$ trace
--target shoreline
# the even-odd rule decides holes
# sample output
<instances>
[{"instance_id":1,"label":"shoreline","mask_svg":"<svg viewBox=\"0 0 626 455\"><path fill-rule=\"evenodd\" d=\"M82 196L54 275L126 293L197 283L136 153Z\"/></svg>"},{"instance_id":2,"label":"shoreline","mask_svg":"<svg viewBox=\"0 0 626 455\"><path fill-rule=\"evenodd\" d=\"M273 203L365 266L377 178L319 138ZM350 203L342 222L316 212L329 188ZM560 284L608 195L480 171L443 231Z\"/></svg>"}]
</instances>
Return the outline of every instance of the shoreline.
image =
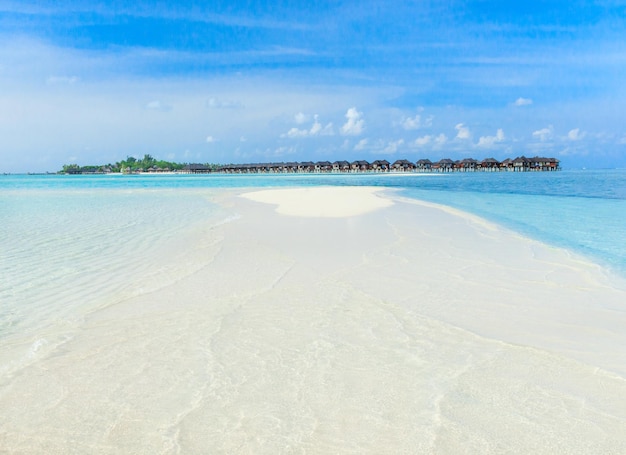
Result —
<instances>
[{"instance_id":1,"label":"shoreline","mask_svg":"<svg viewBox=\"0 0 626 455\"><path fill-rule=\"evenodd\" d=\"M626 378L625 288L612 287L595 265L457 210L396 196L393 190L367 187L319 188L230 189L212 192L211 199L234 216L225 223L197 230L216 242L199 268L162 288L89 313L70 341L0 384L0 447L31 452L78 450L105 453L237 452L278 453L293 450L308 453L356 453L407 452L438 453L481 452L553 453L555 446L566 452L615 452L626 446ZM175 267L168 256L162 262ZM311 203L298 206L303 197Z\"/></svg>"}]
</instances>

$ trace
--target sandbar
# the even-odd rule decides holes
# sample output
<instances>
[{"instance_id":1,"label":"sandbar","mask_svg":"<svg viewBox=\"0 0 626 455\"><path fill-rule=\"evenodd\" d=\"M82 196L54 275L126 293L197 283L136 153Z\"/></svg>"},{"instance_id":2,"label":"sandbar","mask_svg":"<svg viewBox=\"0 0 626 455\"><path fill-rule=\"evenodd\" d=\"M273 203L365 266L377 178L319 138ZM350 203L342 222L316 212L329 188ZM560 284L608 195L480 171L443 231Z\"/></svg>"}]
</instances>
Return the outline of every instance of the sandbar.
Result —
<instances>
[{"instance_id":1,"label":"sandbar","mask_svg":"<svg viewBox=\"0 0 626 455\"><path fill-rule=\"evenodd\" d=\"M176 282L85 315L84 322L59 349L0 382L0 447L11 453L240 453L373 454L626 453L626 288L623 281L580 256L529 239L461 211L402 198L390 190L367 188L295 188L285 189L226 191L212 197L233 212L229 222L206 228L190 246L208 244L204 265Z\"/></svg>"},{"instance_id":2,"label":"sandbar","mask_svg":"<svg viewBox=\"0 0 626 455\"><path fill-rule=\"evenodd\" d=\"M241 196L254 201L276 205L276 212L285 215L308 217L343 217L359 215L393 205L390 199L377 196L381 189L369 187L312 187L310 188L300 188L264 190L245 193Z\"/></svg>"}]
</instances>

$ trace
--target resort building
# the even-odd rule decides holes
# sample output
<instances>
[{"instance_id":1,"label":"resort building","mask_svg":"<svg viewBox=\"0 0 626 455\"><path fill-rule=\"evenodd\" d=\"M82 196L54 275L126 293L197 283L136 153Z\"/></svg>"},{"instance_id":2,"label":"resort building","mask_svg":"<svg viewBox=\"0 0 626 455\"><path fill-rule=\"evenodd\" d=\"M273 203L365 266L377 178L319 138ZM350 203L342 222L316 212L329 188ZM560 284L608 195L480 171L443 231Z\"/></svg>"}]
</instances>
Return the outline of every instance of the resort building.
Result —
<instances>
[{"instance_id":1,"label":"resort building","mask_svg":"<svg viewBox=\"0 0 626 455\"><path fill-rule=\"evenodd\" d=\"M522 156L514 159L508 158L501 162L493 158L486 158L481 161L471 158L454 161L448 157L435 162L428 159L421 159L415 162L404 159L400 159L391 164L386 160L376 160L371 163L364 160L357 160L350 163L346 161L336 161L332 163L325 161L314 162L264 163L228 165L218 167L215 171L207 170L206 166L200 165L186 165L184 172L200 173L209 172L236 173L355 173L372 172L376 173L395 172L439 173L462 172L502 172L555 171L560 169L559 160L552 158L537 157L529 158Z\"/></svg>"},{"instance_id":2,"label":"resort building","mask_svg":"<svg viewBox=\"0 0 626 455\"><path fill-rule=\"evenodd\" d=\"M536 157L530 158L523 156L512 159L508 158L500 162L494 158L486 158L480 161L470 157L455 161L449 158L445 158L435 162L428 159L420 159L416 162L412 162L406 159L400 159L391 164L386 160L376 160L371 163L364 160L349 161L287 162L232 164L218 166L194 163L185 165L181 170L175 172L194 174L223 173L230 174L266 174L289 173L396 173L400 172L433 173L472 172L518 172L541 171L555 171L560 170L560 161L554 158ZM65 168L63 173L70 174L81 174L110 173L115 171L105 166L87 166L81 167L73 165ZM151 173L170 172L170 168L160 168L156 166L152 166L145 169L136 169L132 172L144 172ZM123 167L121 173L127 170Z\"/></svg>"}]
</instances>

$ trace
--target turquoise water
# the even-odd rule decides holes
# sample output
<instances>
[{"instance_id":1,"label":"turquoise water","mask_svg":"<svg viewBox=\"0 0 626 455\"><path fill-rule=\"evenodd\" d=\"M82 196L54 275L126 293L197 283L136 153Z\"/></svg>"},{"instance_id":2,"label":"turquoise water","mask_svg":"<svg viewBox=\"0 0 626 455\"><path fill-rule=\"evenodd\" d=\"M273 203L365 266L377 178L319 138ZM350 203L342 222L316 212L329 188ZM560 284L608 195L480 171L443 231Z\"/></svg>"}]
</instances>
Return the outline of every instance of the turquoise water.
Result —
<instances>
[{"instance_id":1,"label":"turquoise water","mask_svg":"<svg viewBox=\"0 0 626 455\"><path fill-rule=\"evenodd\" d=\"M85 203L85 198L98 198L102 211L117 209L101 198L103 191L177 190L201 190L215 188L336 185L364 185L397 188L404 196L445 204L476 214L533 238L583 254L621 274L626 274L626 170L574 170L551 173L474 173L439 175L279 175L234 175L99 176L0 176L0 216L3 221L2 242L10 241L20 230L21 223L29 223L28 219L15 219L15 198L20 194L19 204L25 204L35 211L38 205L48 204L51 222L57 223L56 216L60 214L66 215L75 200L76 204ZM155 210L165 210L165 206L154 200ZM45 217L45 212L37 212L36 218ZM21 213L28 213L28 207L21 206ZM64 195L55 199L54 194Z\"/></svg>"},{"instance_id":2,"label":"turquoise water","mask_svg":"<svg viewBox=\"0 0 626 455\"><path fill-rule=\"evenodd\" d=\"M279 186L360 185L394 188L404 196L452 206L480 216L542 242L574 251L626 277L626 171L592 171L529 173L422 175L238 175L88 176L18 175L0 176L0 338L21 332L39 332L46 325L54 324L56 334L68 333L90 311L131 297L138 292L151 292L206 264L210 255L191 243L212 237L196 230L227 222L233 214L211 202L211 192L221 188L273 187ZM185 269L164 269L162 258L171 258L171 264L188 264Z\"/></svg>"},{"instance_id":3,"label":"turquoise water","mask_svg":"<svg viewBox=\"0 0 626 455\"><path fill-rule=\"evenodd\" d=\"M185 188L173 189L156 180L149 182L160 188L130 188L120 180L111 179L106 187L98 183L100 179L68 180L58 177L39 177L18 176L0 178L0 338L22 331L36 332L39 324L54 324L66 327L68 334L84 314L99 307L116 303L139 293L156 289L201 266L203 259L185 256L186 270L167 269L160 258L171 258L173 263L190 250L188 239L201 238L195 231L213 223L223 222L229 215L209 201L207 190Z\"/></svg>"},{"instance_id":4,"label":"turquoise water","mask_svg":"<svg viewBox=\"0 0 626 455\"><path fill-rule=\"evenodd\" d=\"M446 432L463 441L488 433L501 445L503 433L511 448L542 428L554 447L566 446L576 425L591 429L585 441L621 433L623 382L603 372L602 365L623 365L623 291L607 287L587 270L574 275L589 280L591 293L568 287L572 280L558 278L565 268L539 262L545 285L533 270L519 281L485 291L489 275L472 290L475 268L495 265L463 258L452 274L450 290L439 289L440 265L426 273L439 256L433 248L422 262L422 248L408 249L409 270L399 252L406 244L368 250L357 270L347 270L353 252L317 263L316 257L299 269L283 252L284 242L301 240L301 234L263 241L252 218L229 231L220 227L238 216L233 209L219 205L218 189L286 186L369 185L396 189L401 195L459 207L544 242L572 249L626 275L626 171L561 172L541 174L202 176L0 176L0 396L5 419L0 418L0 437L27 451L30 443L48 447L84 447L82 451L157 452L165 447L185 453L222 445L227 453L249 440L267 449L271 440L301 448L318 429L340 429L311 443L312 450L343 439L345 421L364 415L373 423L372 440L388 434L391 442L410 434L414 441L446 440ZM586 366L566 356L572 351L594 360ZM307 257L327 231L323 230L301 255ZM363 426L348 427L348 433L362 439ZM398 280L426 274L419 280L397 287ZM343 230L339 239L352 239L351 230ZM609 452L586 444L592 454ZM336 280L326 263L341 271ZM509 264L502 277L518 272ZM391 222L385 232L399 237ZM528 290L528 302L514 297ZM556 356L550 346L563 346Z\"/></svg>"}]
</instances>

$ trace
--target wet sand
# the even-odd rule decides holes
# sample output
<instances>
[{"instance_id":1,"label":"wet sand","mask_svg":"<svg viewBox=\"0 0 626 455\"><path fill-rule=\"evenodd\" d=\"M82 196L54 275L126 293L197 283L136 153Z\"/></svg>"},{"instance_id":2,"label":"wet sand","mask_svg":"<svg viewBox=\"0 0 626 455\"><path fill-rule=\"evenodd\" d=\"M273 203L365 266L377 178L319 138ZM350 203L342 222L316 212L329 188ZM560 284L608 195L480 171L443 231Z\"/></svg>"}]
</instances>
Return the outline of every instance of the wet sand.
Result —
<instances>
[{"instance_id":1,"label":"wet sand","mask_svg":"<svg viewBox=\"0 0 626 455\"><path fill-rule=\"evenodd\" d=\"M444 207L408 200L371 188L303 188L236 194L229 190L217 199L239 217L205 232L207 265L164 287L88 314L72 339L29 366L0 380L0 450L9 453L390 453L625 453L626 441L626 286L597 266L567 252L522 237L473 216Z\"/></svg>"}]
</instances>

